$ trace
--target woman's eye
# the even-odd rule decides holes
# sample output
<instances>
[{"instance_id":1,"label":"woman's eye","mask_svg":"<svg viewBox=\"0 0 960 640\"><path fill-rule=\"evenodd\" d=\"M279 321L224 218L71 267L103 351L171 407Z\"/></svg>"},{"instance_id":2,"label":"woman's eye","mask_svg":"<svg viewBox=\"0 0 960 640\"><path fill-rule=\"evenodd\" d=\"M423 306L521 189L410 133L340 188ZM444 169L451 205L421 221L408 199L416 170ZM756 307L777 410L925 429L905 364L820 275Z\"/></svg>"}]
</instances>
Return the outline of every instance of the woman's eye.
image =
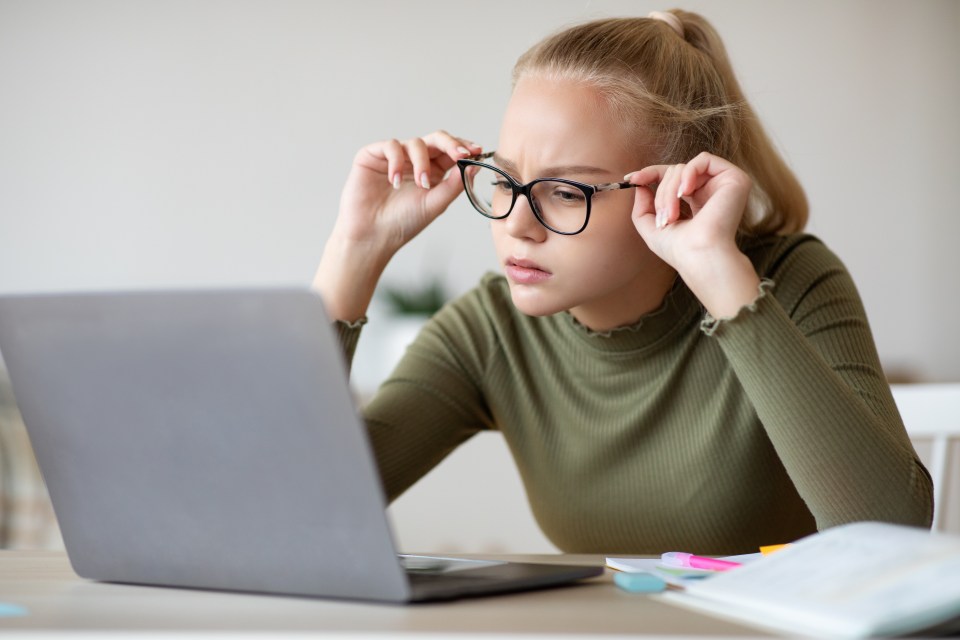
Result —
<instances>
[{"instance_id":1,"label":"woman's eye","mask_svg":"<svg viewBox=\"0 0 960 640\"><path fill-rule=\"evenodd\" d=\"M512 185L508 181L504 180L499 180L491 182L494 189L499 190L505 192L512 192Z\"/></svg>"},{"instance_id":2,"label":"woman's eye","mask_svg":"<svg viewBox=\"0 0 960 640\"><path fill-rule=\"evenodd\" d=\"M581 204L585 199L584 194L580 191L567 188L558 188L554 190L554 199L562 203L571 204Z\"/></svg>"}]
</instances>

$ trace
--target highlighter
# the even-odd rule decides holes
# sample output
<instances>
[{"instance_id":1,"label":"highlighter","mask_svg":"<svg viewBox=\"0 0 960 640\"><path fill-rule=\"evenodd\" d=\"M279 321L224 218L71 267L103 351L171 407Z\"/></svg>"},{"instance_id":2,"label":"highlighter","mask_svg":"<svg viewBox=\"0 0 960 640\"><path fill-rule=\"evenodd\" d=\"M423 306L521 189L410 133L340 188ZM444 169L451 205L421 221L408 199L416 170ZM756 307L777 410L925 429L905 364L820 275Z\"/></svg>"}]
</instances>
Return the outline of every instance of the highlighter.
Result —
<instances>
[{"instance_id":1,"label":"highlighter","mask_svg":"<svg viewBox=\"0 0 960 640\"><path fill-rule=\"evenodd\" d=\"M714 571L723 571L742 566L738 562L694 555L694 554L679 552L669 552L662 554L661 559L663 563L669 566L707 570Z\"/></svg>"}]
</instances>

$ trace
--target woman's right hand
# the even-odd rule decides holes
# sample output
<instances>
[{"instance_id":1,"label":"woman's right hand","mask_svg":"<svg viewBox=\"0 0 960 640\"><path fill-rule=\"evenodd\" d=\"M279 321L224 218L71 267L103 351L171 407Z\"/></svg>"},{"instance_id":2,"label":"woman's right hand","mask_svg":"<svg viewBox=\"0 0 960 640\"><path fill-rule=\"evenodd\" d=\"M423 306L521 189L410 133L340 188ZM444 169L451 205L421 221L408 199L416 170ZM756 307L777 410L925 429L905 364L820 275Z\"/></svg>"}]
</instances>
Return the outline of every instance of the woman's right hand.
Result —
<instances>
[{"instance_id":1,"label":"woman's right hand","mask_svg":"<svg viewBox=\"0 0 960 640\"><path fill-rule=\"evenodd\" d=\"M367 145L358 152L342 192L337 222L324 250L313 286L321 293L332 318L349 321L358 319L365 314L382 271L394 254L442 213L463 189L459 173L455 169L456 160L483 152L480 146L441 130L422 137L405 141L387 140Z\"/></svg>"},{"instance_id":2,"label":"woman's right hand","mask_svg":"<svg viewBox=\"0 0 960 640\"><path fill-rule=\"evenodd\" d=\"M457 160L482 152L480 146L441 130L422 137L400 142L396 138L367 145L358 152L342 193L336 231L342 238L382 250L387 260L398 250L436 219L462 191L462 183L455 166Z\"/></svg>"}]
</instances>

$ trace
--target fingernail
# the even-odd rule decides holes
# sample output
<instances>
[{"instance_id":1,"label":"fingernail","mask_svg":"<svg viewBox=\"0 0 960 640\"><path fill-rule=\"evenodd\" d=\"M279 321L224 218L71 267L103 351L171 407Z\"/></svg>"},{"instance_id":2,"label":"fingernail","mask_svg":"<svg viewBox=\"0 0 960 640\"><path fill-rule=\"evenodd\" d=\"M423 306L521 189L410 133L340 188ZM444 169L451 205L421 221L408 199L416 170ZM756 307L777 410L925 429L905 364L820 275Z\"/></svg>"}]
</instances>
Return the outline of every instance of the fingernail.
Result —
<instances>
[{"instance_id":1,"label":"fingernail","mask_svg":"<svg viewBox=\"0 0 960 640\"><path fill-rule=\"evenodd\" d=\"M425 172L421 173L420 180L421 187L425 189L430 189L429 175Z\"/></svg>"},{"instance_id":2,"label":"fingernail","mask_svg":"<svg viewBox=\"0 0 960 640\"><path fill-rule=\"evenodd\" d=\"M399 173L393 175L392 185L394 189L399 189L401 181L401 177Z\"/></svg>"},{"instance_id":3,"label":"fingernail","mask_svg":"<svg viewBox=\"0 0 960 640\"><path fill-rule=\"evenodd\" d=\"M457 148L458 152L463 155L471 155L471 152L466 148L462 146L461 146Z\"/></svg>"},{"instance_id":4,"label":"fingernail","mask_svg":"<svg viewBox=\"0 0 960 640\"><path fill-rule=\"evenodd\" d=\"M627 174L623 177L623 181L630 181L631 177L637 172L632 172Z\"/></svg>"},{"instance_id":5,"label":"fingernail","mask_svg":"<svg viewBox=\"0 0 960 640\"><path fill-rule=\"evenodd\" d=\"M681 199L684 195L684 191L682 187L680 187L677 197Z\"/></svg>"},{"instance_id":6,"label":"fingernail","mask_svg":"<svg viewBox=\"0 0 960 640\"><path fill-rule=\"evenodd\" d=\"M657 210L656 215L655 225L657 229L661 229L663 225L663 218L664 218L662 210Z\"/></svg>"}]
</instances>

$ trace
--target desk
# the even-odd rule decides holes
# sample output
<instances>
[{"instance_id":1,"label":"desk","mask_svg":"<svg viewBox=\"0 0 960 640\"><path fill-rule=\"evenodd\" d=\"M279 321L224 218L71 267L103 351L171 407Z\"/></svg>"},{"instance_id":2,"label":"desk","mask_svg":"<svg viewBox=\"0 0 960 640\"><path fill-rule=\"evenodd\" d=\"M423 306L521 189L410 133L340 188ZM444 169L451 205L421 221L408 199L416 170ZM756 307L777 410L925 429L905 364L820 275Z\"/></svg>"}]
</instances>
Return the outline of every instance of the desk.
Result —
<instances>
[{"instance_id":1,"label":"desk","mask_svg":"<svg viewBox=\"0 0 960 640\"><path fill-rule=\"evenodd\" d=\"M171 634L182 631L276 635L277 631L330 637L349 632L349 638L397 636L411 638L419 636L444 637L459 633L557 636L571 637L605 635L757 637L760 633L749 628L685 611L647 597L620 591L613 583L610 573L571 587L442 603L405 606L110 584L87 581L74 574L64 553L45 551L0 551L0 600L28 608L28 616L0 618L0 635L9 635L11 631L47 631L59 636L64 632L120 630ZM497 556L504 559L593 564L603 561L599 556L545 556Z\"/></svg>"}]
</instances>

